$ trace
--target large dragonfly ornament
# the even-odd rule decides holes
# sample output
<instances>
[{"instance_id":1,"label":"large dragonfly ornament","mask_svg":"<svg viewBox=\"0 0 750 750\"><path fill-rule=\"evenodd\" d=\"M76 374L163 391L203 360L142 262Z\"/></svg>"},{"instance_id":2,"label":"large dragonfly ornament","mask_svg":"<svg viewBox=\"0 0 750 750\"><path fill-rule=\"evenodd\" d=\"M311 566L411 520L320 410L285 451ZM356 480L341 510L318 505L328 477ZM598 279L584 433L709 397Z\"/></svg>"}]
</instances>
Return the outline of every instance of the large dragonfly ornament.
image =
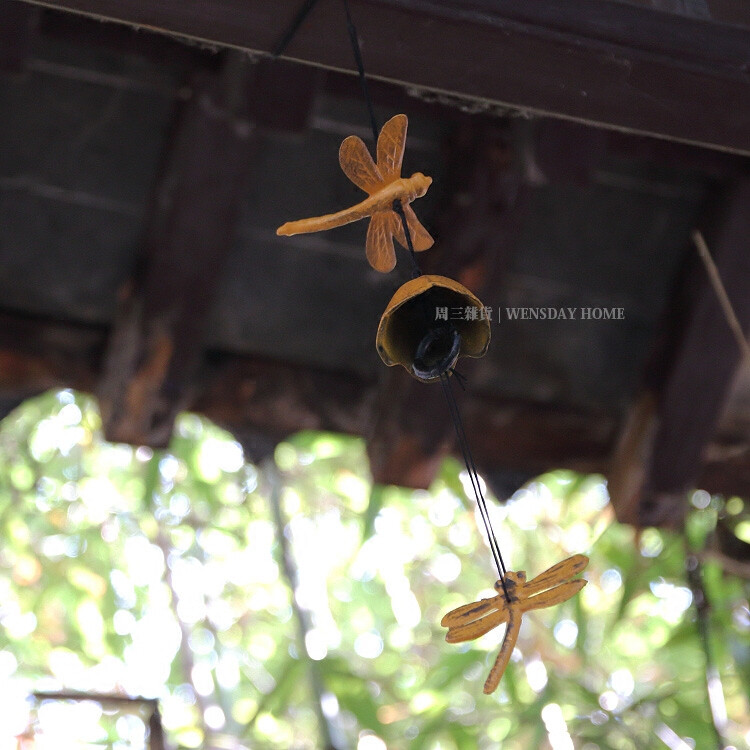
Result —
<instances>
[{"instance_id":1,"label":"large dragonfly ornament","mask_svg":"<svg viewBox=\"0 0 750 750\"><path fill-rule=\"evenodd\" d=\"M285 236L329 230L371 216L366 242L366 256L371 266L377 271L388 272L395 268L396 260L393 237L406 249L407 243L401 218L394 210L394 201L400 201L415 252L426 250L433 246L433 239L417 218L409 203L425 194L433 180L419 172L408 178L400 177L408 123L406 115L400 114L390 119L383 127L377 140L377 165L373 160L364 142L358 136L349 136L342 142L339 153L339 162L342 170L351 181L370 196L354 206L335 213L286 223L277 229L277 234Z\"/></svg>"},{"instance_id":2,"label":"large dragonfly ornament","mask_svg":"<svg viewBox=\"0 0 750 750\"><path fill-rule=\"evenodd\" d=\"M504 578L507 597L501 581L497 581L494 586L499 595L455 608L443 617L441 625L448 628L446 642L457 643L478 638L502 623L508 623L500 651L484 685L484 694L490 694L496 689L508 664L519 634L523 614L528 611L553 606L569 599L586 585L587 580L573 577L585 569L589 561L588 557L579 554L566 559L527 582L525 571L508 572Z\"/></svg>"}]
</instances>

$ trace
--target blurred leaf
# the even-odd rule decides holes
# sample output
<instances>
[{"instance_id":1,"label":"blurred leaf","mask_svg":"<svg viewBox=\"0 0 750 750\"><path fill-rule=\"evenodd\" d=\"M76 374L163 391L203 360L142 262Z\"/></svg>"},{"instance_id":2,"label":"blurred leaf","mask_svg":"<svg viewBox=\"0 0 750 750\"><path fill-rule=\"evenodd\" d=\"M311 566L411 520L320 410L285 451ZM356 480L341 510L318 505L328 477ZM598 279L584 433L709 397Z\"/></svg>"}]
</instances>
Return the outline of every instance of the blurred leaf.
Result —
<instances>
[{"instance_id":1,"label":"blurred leaf","mask_svg":"<svg viewBox=\"0 0 750 750\"><path fill-rule=\"evenodd\" d=\"M477 524L474 503L465 496L459 461L446 459L430 492L372 486L363 440L329 433L302 432L279 444L275 457L282 478L265 467L240 466L236 440L197 415L180 415L168 452L106 443L93 399L64 390L28 401L0 425L0 595L0 666L5 694L22 696L34 684L159 694L168 735L188 747L223 746L242 733L248 746L272 750L310 746L318 740L318 700L347 747L357 747L361 731L374 732L393 748L544 748L550 744L546 720L561 716L575 746L627 750L663 746L655 732L662 722L700 747L714 747L706 699L704 657L685 581L683 537L648 529L636 545L633 530L611 521L603 478L566 471L547 472L501 505L491 503L497 534L514 568L536 571L575 551L590 554L589 585L567 605L535 613L525 620L516 652L495 696L483 696L482 685L499 646L500 631L466 646L447 645L440 618L451 607L491 593L491 559ZM707 562L702 579L711 605L711 641L727 701L729 742L742 747L750 726L747 696L750 683L748 584ZM67 724L90 734L76 746L109 740L142 749L144 727L111 711L88 723L79 717ZM744 520L742 502L712 502L705 510L690 510L688 524L698 543L714 531L718 510ZM272 480L281 483L284 537L278 537L266 495ZM283 540L288 549L292 582L275 556ZM292 606L290 582L294 587L303 623Z\"/></svg>"}]
</instances>

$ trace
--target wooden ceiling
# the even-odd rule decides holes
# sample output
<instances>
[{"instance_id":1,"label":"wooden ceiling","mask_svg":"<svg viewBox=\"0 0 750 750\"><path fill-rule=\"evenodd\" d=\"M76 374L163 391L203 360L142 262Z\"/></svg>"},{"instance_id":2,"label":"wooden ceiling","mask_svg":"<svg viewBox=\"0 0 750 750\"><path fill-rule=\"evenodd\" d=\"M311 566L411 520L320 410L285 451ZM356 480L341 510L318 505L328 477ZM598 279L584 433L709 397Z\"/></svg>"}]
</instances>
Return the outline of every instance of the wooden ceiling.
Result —
<instances>
[{"instance_id":1,"label":"wooden ceiling","mask_svg":"<svg viewBox=\"0 0 750 750\"><path fill-rule=\"evenodd\" d=\"M350 132L367 136L367 114L354 76L341 4L319 0L280 60L267 57L300 7L300 0L117 0L69 0L40 4L2 0L0 6L0 401L6 413L20 400L50 387L75 387L98 394L109 439L165 446L178 410L196 409L233 431L256 458L299 428L340 430L367 438L375 480L425 487L454 444L441 392L382 366L372 346L378 318L407 269L386 276L373 273L363 258L364 227L355 224L326 234L281 240L273 232L282 221L336 209L358 198L336 163L338 144ZM750 325L750 182L750 13L740 1L677 3L593 0L540 3L352 0L380 121L401 110L411 118L405 170L422 170L436 180L416 210L438 241L424 264L469 285L496 312L489 356L463 367L470 383L463 399L469 437L480 466L504 491L540 471L562 466L607 474L619 518L643 525L681 525L689 487L750 496L750 402L737 348L690 241L694 228L704 231L743 325ZM497 321L505 307L622 307L624 320Z\"/></svg>"}]
</instances>

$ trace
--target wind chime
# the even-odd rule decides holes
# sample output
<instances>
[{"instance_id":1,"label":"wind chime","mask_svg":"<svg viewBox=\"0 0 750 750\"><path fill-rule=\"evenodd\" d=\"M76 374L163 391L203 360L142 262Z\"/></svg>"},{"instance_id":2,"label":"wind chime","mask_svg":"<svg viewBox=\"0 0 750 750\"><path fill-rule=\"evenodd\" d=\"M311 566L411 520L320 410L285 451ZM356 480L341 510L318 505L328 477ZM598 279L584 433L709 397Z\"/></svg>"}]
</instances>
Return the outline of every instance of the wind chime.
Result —
<instances>
[{"instance_id":1,"label":"wind chime","mask_svg":"<svg viewBox=\"0 0 750 750\"><path fill-rule=\"evenodd\" d=\"M368 195L360 203L335 213L284 223L276 233L285 236L323 231L370 217L365 246L367 260L374 270L387 274L397 265L394 239L409 252L413 278L396 291L381 318L376 335L376 349L386 366L402 365L414 378L425 383L441 383L499 577L494 586L498 595L458 607L442 617L441 625L448 628L447 642L458 643L478 638L497 626L508 623L500 650L483 688L489 694L496 689L507 666L519 634L523 613L564 602L586 586L587 580L575 577L588 565L588 557L578 554L559 563L527 582L525 571L506 571L450 380L459 357L482 357L490 343L490 324L488 319L448 321L437 317L437 308L456 307L484 309L476 295L456 281L440 275L423 275L415 253L429 249L435 242L417 218L410 204L427 193L433 179L418 172L407 178L400 176L408 124L407 115L399 114L387 121L379 133L365 74L359 42L346 0L344 2L349 34L364 96L368 107L376 151L375 161L361 138L351 135L340 144L339 163L345 175ZM274 55L280 55L316 1L307 0L277 48Z\"/></svg>"}]
</instances>

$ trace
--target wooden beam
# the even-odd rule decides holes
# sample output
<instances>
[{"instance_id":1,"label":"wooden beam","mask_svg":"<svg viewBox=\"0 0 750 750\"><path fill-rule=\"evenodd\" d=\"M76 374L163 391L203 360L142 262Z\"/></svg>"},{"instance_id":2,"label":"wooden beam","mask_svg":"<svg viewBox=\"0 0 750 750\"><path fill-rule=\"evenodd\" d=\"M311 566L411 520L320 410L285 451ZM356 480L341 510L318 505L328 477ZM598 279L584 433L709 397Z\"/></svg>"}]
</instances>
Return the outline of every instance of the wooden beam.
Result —
<instances>
[{"instance_id":1,"label":"wooden beam","mask_svg":"<svg viewBox=\"0 0 750 750\"><path fill-rule=\"evenodd\" d=\"M247 117L249 62L231 54L220 74L198 73L191 87L192 95L177 118L162 173L153 200L142 269L126 289L109 346L103 378L98 389L106 435L109 440L162 447L168 444L175 414L187 404L203 355L203 325L212 305L225 260L230 249L243 190L250 165L250 139L253 128Z\"/></svg>"},{"instance_id":2,"label":"wooden beam","mask_svg":"<svg viewBox=\"0 0 750 750\"><path fill-rule=\"evenodd\" d=\"M618 522L641 526L640 509L647 469L653 449L657 425L656 409L657 401L655 393L649 389L639 394L631 405L619 435L607 476L610 498Z\"/></svg>"},{"instance_id":3,"label":"wooden beam","mask_svg":"<svg viewBox=\"0 0 750 750\"><path fill-rule=\"evenodd\" d=\"M364 53L369 75L409 86L415 92L439 92L502 107L509 107L743 153L750 154L750 82L746 69L750 35L750 11L744 0L724 0L716 17L694 17L612 0L559 0L541 3L519 3L514 0L473 0L469 3L440 0L351 0L352 11L364 43ZM162 0L40 0L38 4L222 45L269 53L297 11L301 0ZM352 55L340 6L322 2L313 9L286 52L289 58L325 67L353 71Z\"/></svg>"},{"instance_id":4,"label":"wooden beam","mask_svg":"<svg viewBox=\"0 0 750 750\"><path fill-rule=\"evenodd\" d=\"M348 373L211 351L209 365L185 408L203 415L235 434L244 446L247 435L258 441L259 455L272 449L279 440L300 430L327 430L365 436L371 428L373 412L377 409L377 384ZM574 468L591 471L604 471L613 440L614 418L490 399L467 392L464 413L468 437L480 468L540 473L551 468ZM0 400L17 398L16 403L47 389L67 387L92 392L100 377L108 336L106 328L0 313Z\"/></svg>"},{"instance_id":5,"label":"wooden beam","mask_svg":"<svg viewBox=\"0 0 750 750\"><path fill-rule=\"evenodd\" d=\"M657 403L656 430L640 503L640 518L642 525L680 525L686 504L685 491L696 484L706 457L707 446L714 438L719 417L740 359L740 354L716 295L707 278L703 268L697 268L699 283L693 296L690 311ZM728 295L745 330L750 329L750 254L747 247L750 234L750 179L744 178L728 192L715 223L715 230L708 235L709 244Z\"/></svg>"},{"instance_id":6,"label":"wooden beam","mask_svg":"<svg viewBox=\"0 0 750 750\"><path fill-rule=\"evenodd\" d=\"M558 409L520 402L500 401L476 397L466 399L465 420L477 465L489 471L506 470L535 475L554 469L570 469L586 473L606 473L615 439L617 423L613 415L584 413L573 409Z\"/></svg>"},{"instance_id":7,"label":"wooden beam","mask_svg":"<svg viewBox=\"0 0 750 750\"><path fill-rule=\"evenodd\" d=\"M707 452L708 458L701 470L697 486L713 494L720 494L726 497L737 495L744 498L750 498L750 448L746 445L724 448L719 445L710 447Z\"/></svg>"},{"instance_id":8,"label":"wooden beam","mask_svg":"<svg viewBox=\"0 0 750 750\"><path fill-rule=\"evenodd\" d=\"M401 368L384 372L380 383L378 398L371 425L366 434L368 454L373 481L378 484L387 484L426 489L431 485L445 457L450 454L454 441L448 408L439 383L426 384L417 382Z\"/></svg>"},{"instance_id":9,"label":"wooden beam","mask_svg":"<svg viewBox=\"0 0 750 750\"><path fill-rule=\"evenodd\" d=\"M207 387L190 407L240 437L248 432L269 436L277 441L299 430L328 430L367 437L373 416L379 408L376 384L361 380L354 375L264 360L217 354ZM503 469L539 473L554 468L568 468L596 472L605 472L615 433L616 421L612 416L587 414L571 410L557 410L526 403L487 399L481 395L466 393L464 414L468 438L478 465L485 469ZM393 469L382 467L400 478L412 476L416 482L404 486L428 486L418 466L409 470L403 460ZM432 414L414 413L414 421L429 425L441 421L442 409ZM428 467L430 453L418 443L416 455ZM439 385L424 386L426 392L433 391L443 399ZM408 450L400 458L408 458Z\"/></svg>"},{"instance_id":10,"label":"wooden beam","mask_svg":"<svg viewBox=\"0 0 750 750\"><path fill-rule=\"evenodd\" d=\"M91 390L95 383L94 372L101 358L104 340L103 330L73 324L44 321L37 318L0 311L0 420L25 401L49 389L65 387L72 384L83 390Z\"/></svg>"},{"instance_id":11,"label":"wooden beam","mask_svg":"<svg viewBox=\"0 0 750 750\"><path fill-rule=\"evenodd\" d=\"M273 451L278 442L300 430L319 430L361 435L370 417L374 394L373 385L350 373L330 371L268 360L214 353L212 357L213 363L206 375L205 386L190 407L235 435L252 460L260 460Z\"/></svg>"},{"instance_id":12,"label":"wooden beam","mask_svg":"<svg viewBox=\"0 0 750 750\"><path fill-rule=\"evenodd\" d=\"M37 392L54 387L63 387L67 384L74 384L76 388L91 389L95 382L94 373L100 363L105 337L104 329L67 322L59 322L0 310L0 393L7 398L16 395L22 398L29 392Z\"/></svg>"}]
</instances>

